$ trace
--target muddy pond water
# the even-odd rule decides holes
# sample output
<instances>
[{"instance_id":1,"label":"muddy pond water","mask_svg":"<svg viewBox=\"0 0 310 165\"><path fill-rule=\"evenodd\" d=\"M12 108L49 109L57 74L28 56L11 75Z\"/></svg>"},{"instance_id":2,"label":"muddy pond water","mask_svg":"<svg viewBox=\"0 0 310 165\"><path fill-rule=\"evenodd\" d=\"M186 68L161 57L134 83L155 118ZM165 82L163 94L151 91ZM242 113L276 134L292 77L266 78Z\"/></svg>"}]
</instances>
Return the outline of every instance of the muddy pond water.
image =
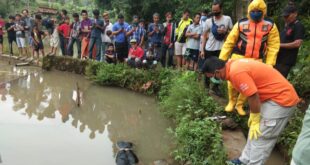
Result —
<instances>
[{"instance_id":1,"label":"muddy pond water","mask_svg":"<svg viewBox=\"0 0 310 165\"><path fill-rule=\"evenodd\" d=\"M163 117L157 109L157 104L154 98L132 92L124 89L96 86L83 77L78 75L54 71L41 73L41 71L29 68L23 69L12 67L3 67L1 71L7 71L7 74L0 74L0 150L1 164L8 165L114 165L117 151L116 142L120 140L130 141L134 143L134 150L143 164L150 164L155 161L161 159L168 159L172 146L171 138L166 130L173 124ZM81 104L79 108L76 103L77 95L76 81L80 88Z\"/></svg>"}]
</instances>

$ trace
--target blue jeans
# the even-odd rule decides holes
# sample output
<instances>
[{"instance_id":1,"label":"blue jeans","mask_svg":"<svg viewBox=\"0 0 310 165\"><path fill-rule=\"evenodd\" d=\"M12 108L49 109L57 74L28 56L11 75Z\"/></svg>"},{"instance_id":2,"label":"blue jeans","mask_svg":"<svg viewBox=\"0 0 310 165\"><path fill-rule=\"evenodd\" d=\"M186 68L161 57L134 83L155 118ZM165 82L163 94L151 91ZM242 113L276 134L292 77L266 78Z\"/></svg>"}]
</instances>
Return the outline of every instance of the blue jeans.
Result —
<instances>
[{"instance_id":1,"label":"blue jeans","mask_svg":"<svg viewBox=\"0 0 310 165\"><path fill-rule=\"evenodd\" d=\"M101 47L102 41L100 37L102 36L98 37L95 38L95 37L90 38L89 47L89 59L92 59L92 53L95 43L96 45L96 60L99 61L100 61L101 57L100 52L101 54Z\"/></svg>"},{"instance_id":2,"label":"blue jeans","mask_svg":"<svg viewBox=\"0 0 310 165\"><path fill-rule=\"evenodd\" d=\"M105 60L105 52L107 48L110 43L104 42L102 42L101 51L101 62L104 62Z\"/></svg>"},{"instance_id":3,"label":"blue jeans","mask_svg":"<svg viewBox=\"0 0 310 165\"><path fill-rule=\"evenodd\" d=\"M66 52L66 50L65 39L63 35L59 35L59 38L60 48L63 56L67 55Z\"/></svg>"},{"instance_id":4,"label":"blue jeans","mask_svg":"<svg viewBox=\"0 0 310 165\"><path fill-rule=\"evenodd\" d=\"M174 51L173 47L169 48L169 45L163 44L162 47L161 62L162 66L165 67L166 67L166 55L168 50L168 61L167 65L168 67L172 67L173 65L173 61Z\"/></svg>"},{"instance_id":5,"label":"blue jeans","mask_svg":"<svg viewBox=\"0 0 310 165\"><path fill-rule=\"evenodd\" d=\"M76 43L78 54L78 58L81 58L81 40L78 38L70 38L69 41L67 51L69 56L73 56L74 52L73 51L73 47L74 43Z\"/></svg>"}]
</instances>

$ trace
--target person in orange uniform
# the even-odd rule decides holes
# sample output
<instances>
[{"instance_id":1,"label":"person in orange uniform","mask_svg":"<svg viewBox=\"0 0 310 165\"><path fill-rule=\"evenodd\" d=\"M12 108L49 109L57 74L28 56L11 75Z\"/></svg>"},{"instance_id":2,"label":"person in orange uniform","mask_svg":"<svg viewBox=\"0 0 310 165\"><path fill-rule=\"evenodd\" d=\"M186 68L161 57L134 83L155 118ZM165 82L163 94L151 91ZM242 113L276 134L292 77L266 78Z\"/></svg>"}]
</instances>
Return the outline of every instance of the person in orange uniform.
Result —
<instances>
[{"instance_id":1,"label":"person in orange uniform","mask_svg":"<svg viewBox=\"0 0 310 165\"><path fill-rule=\"evenodd\" d=\"M259 61L251 59L242 59L230 60L226 62L215 57L213 57L206 60L202 69L203 73L208 77L213 77L216 79L229 80L234 88L239 92L248 98L248 101L250 109L250 116L248 121L249 131L247 142L241 156L237 159L229 161L229 164L238 165L246 164L247 165L264 165L274 147L280 134L284 129L289 119L294 112L294 108L300 100L293 86L275 69Z\"/></svg>"},{"instance_id":2,"label":"person in orange uniform","mask_svg":"<svg viewBox=\"0 0 310 165\"><path fill-rule=\"evenodd\" d=\"M234 26L232 30L228 36L222 48L219 58L222 60L226 61L230 58L233 59L246 58L250 58L262 61L265 59L265 63L271 66L274 66L276 62L276 58L280 47L280 41L278 29L273 21L265 17L267 11L265 2L262 0L254 0L249 4L248 11L248 18L241 19ZM239 93L233 88L232 84L228 80L228 91L229 101L225 109L226 112L232 112L235 108L240 116L247 115L243 108L243 106L246 100L246 97Z\"/></svg>"}]
</instances>

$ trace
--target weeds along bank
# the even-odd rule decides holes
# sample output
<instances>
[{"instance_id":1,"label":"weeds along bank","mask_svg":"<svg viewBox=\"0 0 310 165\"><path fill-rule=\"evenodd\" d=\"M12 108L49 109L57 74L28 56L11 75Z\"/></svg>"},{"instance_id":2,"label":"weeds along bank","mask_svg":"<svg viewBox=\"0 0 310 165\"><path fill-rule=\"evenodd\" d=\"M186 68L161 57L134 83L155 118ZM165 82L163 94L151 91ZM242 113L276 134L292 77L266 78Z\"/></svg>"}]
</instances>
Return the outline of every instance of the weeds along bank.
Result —
<instances>
[{"instance_id":1,"label":"weeds along bank","mask_svg":"<svg viewBox=\"0 0 310 165\"><path fill-rule=\"evenodd\" d=\"M158 98L162 113L167 117L174 121L176 127L168 130L174 136L176 145L173 155L176 160L183 163L190 162L195 165L210 164L225 164L226 157L226 153L223 146L220 123L207 119L210 117L224 114L223 108L211 97L207 93L203 85L197 79L198 75L193 72L182 72L170 69L158 68L154 70L149 70L133 69L121 64L113 65L104 63L92 62L57 56L58 57L45 57L43 63L43 68L47 70L54 68L58 70L74 72L80 74L84 74L93 81L104 86L115 86L125 88L144 93L148 95L154 95ZM296 111L296 115L293 117L285 131L280 138L279 143L286 151L290 155L301 128L303 116L302 112ZM296 71L291 75L291 79L299 93L304 90L309 89L310 81L308 74L310 70L310 62L303 66L300 71ZM233 119L246 129L247 118L240 118L232 114L227 115ZM308 84L302 83L308 81Z\"/></svg>"},{"instance_id":2,"label":"weeds along bank","mask_svg":"<svg viewBox=\"0 0 310 165\"><path fill-rule=\"evenodd\" d=\"M156 95L159 101L162 113L174 121L177 128L168 130L174 135L177 148L173 152L174 157L177 161L184 162L190 161L193 164L224 164L226 157L221 136L221 127L217 122L205 119L205 117L214 115L221 110L220 109L218 104L211 97L207 96L205 90L197 80L197 76L196 73L190 72L181 72L169 69L145 70L135 69L129 68L125 65L111 65L99 63L91 63L87 68L86 75L93 79L96 83L103 85L109 85L122 87L137 91L143 92L149 95ZM143 86L149 82L151 84L148 89L144 90Z\"/></svg>"}]
</instances>

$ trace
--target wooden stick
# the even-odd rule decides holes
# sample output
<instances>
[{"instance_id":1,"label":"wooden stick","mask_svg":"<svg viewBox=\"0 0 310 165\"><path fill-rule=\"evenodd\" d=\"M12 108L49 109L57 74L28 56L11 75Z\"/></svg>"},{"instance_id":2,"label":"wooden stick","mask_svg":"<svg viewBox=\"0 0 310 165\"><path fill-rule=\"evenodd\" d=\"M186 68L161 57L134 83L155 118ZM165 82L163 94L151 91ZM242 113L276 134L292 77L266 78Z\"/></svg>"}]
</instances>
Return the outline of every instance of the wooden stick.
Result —
<instances>
[{"instance_id":1,"label":"wooden stick","mask_svg":"<svg viewBox=\"0 0 310 165\"><path fill-rule=\"evenodd\" d=\"M80 107L80 89L77 81L76 83L77 91L76 89L77 93L77 106Z\"/></svg>"}]
</instances>

